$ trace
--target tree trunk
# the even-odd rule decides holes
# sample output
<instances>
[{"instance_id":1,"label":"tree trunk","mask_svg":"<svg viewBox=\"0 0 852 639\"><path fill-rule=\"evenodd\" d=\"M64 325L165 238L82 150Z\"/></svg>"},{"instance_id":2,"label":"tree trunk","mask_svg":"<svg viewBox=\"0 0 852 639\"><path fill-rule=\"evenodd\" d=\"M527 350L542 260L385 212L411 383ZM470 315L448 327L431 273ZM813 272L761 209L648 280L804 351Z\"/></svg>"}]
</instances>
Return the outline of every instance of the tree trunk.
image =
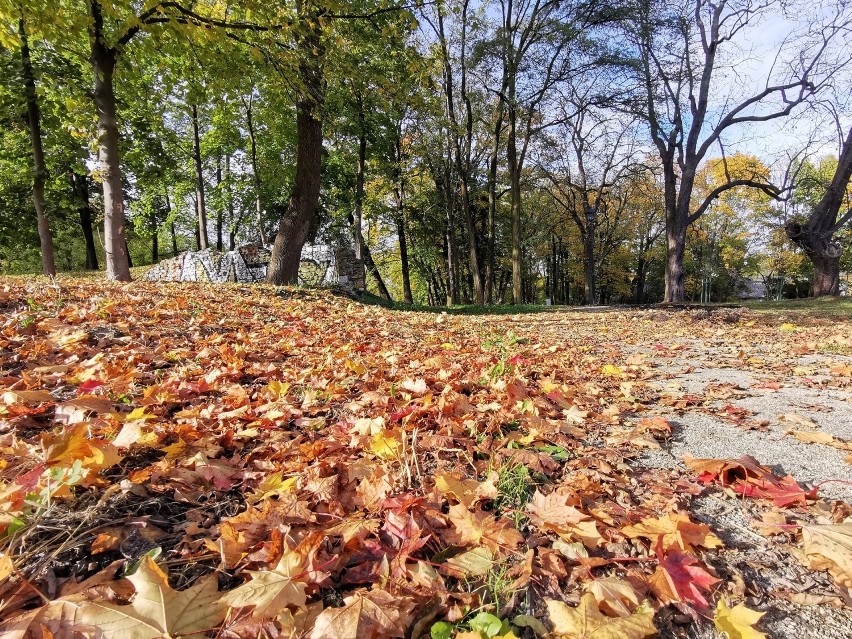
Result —
<instances>
[{"instance_id":1,"label":"tree trunk","mask_svg":"<svg viewBox=\"0 0 852 639\"><path fill-rule=\"evenodd\" d=\"M395 141L395 162L393 171L395 206L396 210L395 221L397 229L403 285L403 297L406 304L413 304L413 298L411 286L409 261L405 227L405 187L402 166L403 161L402 148L402 138L400 126L397 127L397 133Z\"/></svg>"},{"instance_id":2,"label":"tree trunk","mask_svg":"<svg viewBox=\"0 0 852 639\"><path fill-rule=\"evenodd\" d=\"M385 299L389 301L393 301L390 293L374 261L369 247L365 244L362 248L363 250L364 260L368 270L372 276L379 290L380 295Z\"/></svg>"},{"instance_id":3,"label":"tree trunk","mask_svg":"<svg viewBox=\"0 0 852 639\"><path fill-rule=\"evenodd\" d=\"M218 200L216 224L216 247L217 251L223 251L223 231L225 206L220 193ZM221 154L217 158L217 170L216 174L217 182L217 190L221 192L222 184L222 169Z\"/></svg>"},{"instance_id":4,"label":"tree trunk","mask_svg":"<svg viewBox=\"0 0 852 639\"><path fill-rule=\"evenodd\" d=\"M246 108L247 123L250 145L250 154L255 192L255 202L256 220L258 227L261 243L264 246L268 246L268 240L264 227L262 209L261 184L261 178L259 173L257 155L256 136L253 118L252 100L247 101L243 101Z\"/></svg>"},{"instance_id":5,"label":"tree trunk","mask_svg":"<svg viewBox=\"0 0 852 639\"><path fill-rule=\"evenodd\" d=\"M488 181L488 203L485 274L485 288L486 302L490 305L493 301L494 276L496 245L496 230L495 226L497 201L497 175L499 158L500 142L504 116L504 102L502 97L505 93L507 78L504 65L503 78L501 82L501 91L497 98L497 111L493 128L491 154L489 160Z\"/></svg>"},{"instance_id":6,"label":"tree trunk","mask_svg":"<svg viewBox=\"0 0 852 639\"><path fill-rule=\"evenodd\" d=\"M94 236L92 219L93 219L89 195L88 179L86 175L82 175L72 172L70 175L70 180L72 192L76 201L80 223L86 247L86 264L85 268L88 270L98 270L99 266Z\"/></svg>"},{"instance_id":7,"label":"tree trunk","mask_svg":"<svg viewBox=\"0 0 852 639\"><path fill-rule=\"evenodd\" d=\"M199 231L199 246L200 250L205 250L209 248L209 242L207 232L207 220L205 194L200 142L198 114L197 106L194 103L191 107L191 114L193 134L193 156L195 169L196 185L196 196L197 220Z\"/></svg>"},{"instance_id":8,"label":"tree trunk","mask_svg":"<svg viewBox=\"0 0 852 639\"><path fill-rule=\"evenodd\" d=\"M521 233L521 208L520 173L517 166L516 143L513 118L510 118L509 149L510 186L511 194L511 204L512 284L513 304L523 304L522 274Z\"/></svg>"},{"instance_id":9,"label":"tree trunk","mask_svg":"<svg viewBox=\"0 0 852 639\"><path fill-rule=\"evenodd\" d=\"M36 214L38 232L40 240L43 274L51 276L56 276L53 241L46 212L45 199L45 179L47 174L41 136L41 119L36 90L35 77L32 65L24 18L19 20L19 33L21 40L22 73L24 84L27 106L27 117L32 145L33 165L33 193L32 198Z\"/></svg>"},{"instance_id":10,"label":"tree trunk","mask_svg":"<svg viewBox=\"0 0 852 639\"><path fill-rule=\"evenodd\" d=\"M813 297L836 296L840 294L839 282L840 258L842 254L842 247L832 236L852 219L852 210L846 212L838 222L837 215L846 198L847 189L852 177L852 127L850 127L842 146L836 171L824 195L816 205L804 225L794 222L788 223L785 229L787 236L803 249L814 265Z\"/></svg>"},{"instance_id":11,"label":"tree trunk","mask_svg":"<svg viewBox=\"0 0 852 639\"><path fill-rule=\"evenodd\" d=\"M454 270L454 256L452 220L452 211L448 204L447 211L447 215L444 246L445 252L447 275L446 302L447 306L452 306L458 303L456 284L456 280Z\"/></svg>"},{"instance_id":12,"label":"tree trunk","mask_svg":"<svg viewBox=\"0 0 852 639\"><path fill-rule=\"evenodd\" d=\"M684 285L684 257L686 242L686 227L680 227L672 228L667 226L666 232L667 244L667 259L665 275L665 293L664 302L669 303L675 303L684 301L685 290Z\"/></svg>"},{"instance_id":13,"label":"tree trunk","mask_svg":"<svg viewBox=\"0 0 852 639\"><path fill-rule=\"evenodd\" d=\"M297 284L302 248L308 237L317 209L321 183L321 163L323 150L322 111L324 100L324 87L323 66L325 50L321 41L321 18L316 15L304 16L305 6L297 1L297 9L301 18L306 20L307 33L297 40L297 51L301 56L298 73L301 95L297 105L297 149L295 181L285 214L280 221L274 243L268 271L268 280L274 284Z\"/></svg>"},{"instance_id":14,"label":"tree trunk","mask_svg":"<svg viewBox=\"0 0 852 639\"><path fill-rule=\"evenodd\" d=\"M814 267L814 277L812 289L812 297L829 296L838 296L840 293L840 255L811 255Z\"/></svg>"},{"instance_id":15,"label":"tree trunk","mask_svg":"<svg viewBox=\"0 0 852 639\"><path fill-rule=\"evenodd\" d=\"M517 109L514 102L516 91L516 73L510 69L507 80L508 98L508 122L507 157L510 181L511 203L511 232L512 284L513 304L523 304L522 258L521 247L521 210L520 171L517 148Z\"/></svg>"},{"instance_id":16,"label":"tree trunk","mask_svg":"<svg viewBox=\"0 0 852 639\"><path fill-rule=\"evenodd\" d=\"M92 21L89 27L91 50L91 63L94 81L93 99L98 119L98 149L99 171L102 180L104 205L104 238L107 279L117 281L131 281L130 262L125 239L125 219L119 151L119 136L113 80L117 51L104 44L104 28L101 6L98 0L91 0L90 7Z\"/></svg>"},{"instance_id":17,"label":"tree trunk","mask_svg":"<svg viewBox=\"0 0 852 639\"><path fill-rule=\"evenodd\" d=\"M585 285L585 301L587 305L594 305L596 301L595 262L595 222L587 217L584 235L584 263Z\"/></svg>"},{"instance_id":18,"label":"tree trunk","mask_svg":"<svg viewBox=\"0 0 852 639\"><path fill-rule=\"evenodd\" d=\"M279 224L273 247L268 273L268 280L274 284L297 284L302 247L307 239L317 207L320 188L322 147L322 122L319 118L317 106L313 102L301 100L297 108L297 136L298 134L295 183L286 211Z\"/></svg>"},{"instance_id":19,"label":"tree trunk","mask_svg":"<svg viewBox=\"0 0 852 639\"><path fill-rule=\"evenodd\" d=\"M159 249L158 226L155 212L151 212L149 221L152 241L151 250L152 264L157 264L159 261Z\"/></svg>"},{"instance_id":20,"label":"tree trunk","mask_svg":"<svg viewBox=\"0 0 852 639\"><path fill-rule=\"evenodd\" d=\"M645 284L647 266L644 256L640 255L637 262L637 273L634 285L635 286L634 297L634 302L638 304L642 303L643 299Z\"/></svg>"},{"instance_id":21,"label":"tree trunk","mask_svg":"<svg viewBox=\"0 0 852 639\"><path fill-rule=\"evenodd\" d=\"M357 96L359 131L354 209L353 223L354 247L355 258L358 264L363 266L364 262L362 228L364 188L367 143L366 136L366 124L362 98L360 94Z\"/></svg>"},{"instance_id":22,"label":"tree trunk","mask_svg":"<svg viewBox=\"0 0 852 639\"><path fill-rule=\"evenodd\" d=\"M225 155L225 177L226 199L226 205L228 217L229 250L232 251L236 249L236 235L242 222L243 212L244 210L241 206L241 212L239 220L235 218L234 201L231 180L231 169L230 165L231 159L230 153Z\"/></svg>"}]
</instances>

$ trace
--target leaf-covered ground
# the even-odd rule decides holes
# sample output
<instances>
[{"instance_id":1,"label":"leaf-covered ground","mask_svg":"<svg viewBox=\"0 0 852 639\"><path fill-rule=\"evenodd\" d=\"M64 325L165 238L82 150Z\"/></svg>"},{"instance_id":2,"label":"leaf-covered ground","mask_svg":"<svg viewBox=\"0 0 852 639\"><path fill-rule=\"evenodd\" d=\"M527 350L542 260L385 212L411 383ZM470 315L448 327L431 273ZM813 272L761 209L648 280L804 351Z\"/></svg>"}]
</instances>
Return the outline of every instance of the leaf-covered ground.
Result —
<instances>
[{"instance_id":1,"label":"leaf-covered ground","mask_svg":"<svg viewBox=\"0 0 852 639\"><path fill-rule=\"evenodd\" d=\"M95 637L137 639L165 636L415 638L720 636L846 637L852 624L852 507L838 499L850 485L849 441L820 427L813 400L797 409L795 388L831 399L827 411L841 412L852 396L850 325L845 319L767 316L739 309L558 312L511 316L459 316L391 311L322 292L255 287L13 280L0 287L0 621L4 638ZM844 476L789 477L783 459L761 460L761 444L810 446ZM743 435L727 452L721 424ZM784 413L770 408L786 392ZM680 460L680 453L719 453Z\"/></svg>"}]
</instances>

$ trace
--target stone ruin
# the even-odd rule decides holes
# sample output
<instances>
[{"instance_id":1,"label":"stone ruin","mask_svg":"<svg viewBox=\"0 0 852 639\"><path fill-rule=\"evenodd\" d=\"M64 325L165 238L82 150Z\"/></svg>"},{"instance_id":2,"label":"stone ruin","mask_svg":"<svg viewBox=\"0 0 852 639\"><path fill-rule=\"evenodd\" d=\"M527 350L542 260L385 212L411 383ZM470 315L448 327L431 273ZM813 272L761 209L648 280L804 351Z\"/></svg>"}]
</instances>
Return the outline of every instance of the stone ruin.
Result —
<instances>
[{"instance_id":1,"label":"stone ruin","mask_svg":"<svg viewBox=\"0 0 852 639\"><path fill-rule=\"evenodd\" d=\"M184 253L172 258L161 261L147 272L142 279L148 281L182 281L218 283L231 282L251 283L265 280L271 255L271 250L255 244L247 244L232 251L222 252L211 249ZM299 275L299 284L311 286L319 286L339 283L349 288L353 287L346 275L339 277L337 255L332 247L324 245L306 245L302 252Z\"/></svg>"},{"instance_id":2,"label":"stone ruin","mask_svg":"<svg viewBox=\"0 0 852 639\"><path fill-rule=\"evenodd\" d=\"M146 273L142 279L150 281L185 281L218 283L227 282L256 282L264 280L272 251L255 244L249 244L232 251L220 252L213 249L184 253L172 258L161 261Z\"/></svg>"}]
</instances>

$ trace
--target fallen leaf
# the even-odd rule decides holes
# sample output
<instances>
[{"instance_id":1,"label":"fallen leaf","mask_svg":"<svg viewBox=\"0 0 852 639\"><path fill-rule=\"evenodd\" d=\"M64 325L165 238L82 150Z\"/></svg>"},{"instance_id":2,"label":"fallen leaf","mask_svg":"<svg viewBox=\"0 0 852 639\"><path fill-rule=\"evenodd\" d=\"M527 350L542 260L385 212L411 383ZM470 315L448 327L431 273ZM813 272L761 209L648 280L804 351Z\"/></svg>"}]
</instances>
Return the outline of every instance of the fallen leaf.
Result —
<instances>
[{"instance_id":1,"label":"fallen leaf","mask_svg":"<svg viewBox=\"0 0 852 639\"><path fill-rule=\"evenodd\" d=\"M247 571L251 579L237 588L222 595L220 602L232 608L255 606L251 616L271 618L276 616L284 609L290 607L305 609L307 598L305 591L307 579L304 558L292 551L284 554L274 569L262 571Z\"/></svg>"},{"instance_id":2,"label":"fallen leaf","mask_svg":"<svg viewBox=\"0 0 852 639\"><path fill-rule=\"evenodd\" d=\"M717 629L724 633L728 639L766 639L766 634L758 631L753 627L765 614L749 609L741 603L730 609L722 597L718 602L714 618L714 623Z\"/></svg>"},{"instance_id":3,"label":"fallen leaf","mask_svg":"<svg viewBox=\"0 0 852 639\"><path fill-rule=\"evenodd\" d=\"M571 608L561 601L546 599L549 619L553 627L553 634L560 639L642 639L656 634L657 630L653 623L654 612L648 607L641 607L629 616L613 618L605 616L600 612L594 595L588 591L582 596L577 608Z\"/></svg>"},{"instance_id":4,"label":"fallen leaf","mask_svg":"<svg viewBox=\"0 0 852 639\"><path fill-rule=\"evenodd\" d=\"M714 534L708 526L692 522L686 512L679 512L656 518L646 518L637 524L623 528L622 532L629 538L643 537L650 540L652 546L656 546L660 540L664 549L678 548L683 551L692 549L696 547L715 548L723 545L722 541Z\"/></svg>"},{"instance_id":5,"label":"fallen leaf","mask_svg":"<svg viewBox=\"0 0 852 639\"><path fill-rule=\"evenodd\" d=\"M77 625L95 626L98 630L98 636L104 639L156 639L163 636L176 637L203 633L221 623L225 616L225 606L220 603L216 575L209 575L187 590L175 591L169 586L167 577L150 557L145 557L136 572L128 578L135 587L136 593L130 605L119 605L104 601L88 601L81 603L76 618Z\"/></svg>"},{"instance_id":6,"label":"fallen leaf","mask_svg":"<svg viewBox=\"0 0 852 639\"><path fill-rule=\"evenodd\" d=\"M803 547L806 556L810 563L808 567L813 570L827 570L838 584L847 589L852 589L852 523L842 523L830 525L811 525L802 527Z\"/></svg>"},{"instance_id":7,"label":"fallen leaf","mask_svg":"<svg viewBox=\"0 0 852 639\"><path fill-rule=\"evenodd\" d=\"M614 577L594 579L586 585L587 591L593 594L599 606L612 615L620 617L628 617L640 604L634 588L628 581Z\"/></svg>"},{"instance_id":8,"label":"fallen leaf","mask_svg":"<svg viewBox=\"0 0 852 639\"><path fill-rule=\"evenodd\" d=\"M383 590L374 589L370 591L358 591L344 599L344 607L325 608L318 617L310 635L310 639L378 639L403 637L413 604L409 601L395 596Z\"/></svg>"}]
</instances>

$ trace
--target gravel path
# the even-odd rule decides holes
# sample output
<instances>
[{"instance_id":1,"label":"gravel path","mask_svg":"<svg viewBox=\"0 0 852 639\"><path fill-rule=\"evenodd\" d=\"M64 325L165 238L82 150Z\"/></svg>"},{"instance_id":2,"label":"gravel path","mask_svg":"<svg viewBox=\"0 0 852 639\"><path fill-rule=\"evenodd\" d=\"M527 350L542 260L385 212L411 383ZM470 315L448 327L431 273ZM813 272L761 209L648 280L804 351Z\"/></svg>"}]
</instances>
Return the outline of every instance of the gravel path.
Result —
<instances>
[{"instance_id":1,"label":"gravel path","mask_svg":"<svg viewBox=\"0 0 852 639\"><path fill-rule=\"evenodd\" d=\"M698 458L735 459L749 454L778 474L790 474L797 482L819 487L820 507L785 510L791 521L802 523L829 523L818 508L831 509L833 499L852 503L852 450L840 450L852 441L852 333L848 321L814 317L765 315L739 309L670 309L628 310L612 308L584 312L566 311L499 319L500 331L514 325L518 335L533 335L546 344L569 344L574 352L593 353L602 367L611 364L633 367L640 385L654 395L634 417L662 416L673 426L672 437L658 449L649 449L630 465L685 470L682 458L687 453ZM725 543L725 548L703 556L727 582L735 599L765 613L757 628L773 639L852 639L852 610L828 605L804 605L787 600L805 595L837 599L838 589L826 572L809 571L795 555L800 544L795 534L764 537L752 524L773 506L712 487L690 501L691 517L710 526ZM724 639L708 619L692 625L676 620L661 627L660 636L705 639ZM837 447L803 442L788 434L789 430L834 436ZM489 320L470 319L488 329Z\"/></svg>"},{"instance_id":2,"label":"gravel path","mask_svg":"<svg viewBox=\"0 0 852 639\"><path fill-rule=\"evenodd\" d=\"M625 352L646 355L661 378L653 383L662 396L677 400L694 394L705 398L721 392L730 396L703 403L699 409L662 408L660 412L673 425L673 436L664 448L647 451L639 463L654 467L681 468L684 453L700 458L735 458L750 454L777 473L790 474L801 483L820 485L820 494L827 499L839 499L852 503L852 466L846 460L851 454L826 445L804 443L785 433L791 430L827 433L842 440L852 440L852 391L829 386L832 368L849 364L852 358L836 354L799 356L760 344L745 352L741 345L681 340L684 350L668 351L663 358L649 348L626 345ZM709 524L727 544L723 554L727 570L741 571L745 580L760 585L765 592L787 591L832 594L830 582L819 582L790 554L774 547L752 529L746 503L724 495L695 498L691 506L695 519ZM772 598L761 608L767 612L759 626L775 639L852 639L852 611L824 606L804 606ZM728 406L748 410L744 426L758 424L760 429L749 429L718 416L731 413ZM720 637L712 627L706 627L707 637Z\"/></svg>"}]
</instances>

